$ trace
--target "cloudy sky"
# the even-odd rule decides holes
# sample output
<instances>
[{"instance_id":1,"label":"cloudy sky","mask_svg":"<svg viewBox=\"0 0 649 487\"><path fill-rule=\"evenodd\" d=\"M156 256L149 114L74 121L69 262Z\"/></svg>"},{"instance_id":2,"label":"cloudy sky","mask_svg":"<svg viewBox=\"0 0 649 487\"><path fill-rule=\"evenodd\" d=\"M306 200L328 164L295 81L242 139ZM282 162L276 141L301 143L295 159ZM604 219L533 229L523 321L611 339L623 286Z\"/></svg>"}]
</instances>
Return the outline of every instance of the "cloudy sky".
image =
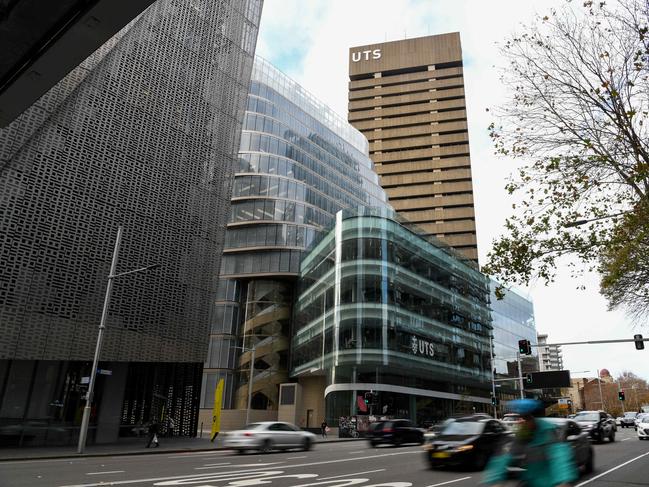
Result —
<instances>
[{"instance_id":1,"label":"cloudy sky","mask_svg":"<svg viewBox=\"0 0 649 487\"><path fill-rule=\"evenodd\" d=\"M487 108L495 106L503 99L504 93L499 82L497 68L500 60L496 44L538 14L545 14L549 8L564 4L558 0L501 0L494 2L470 0L265 0L257 52L292 77L346 119L349 47L373 43L456 31L460 31L463 50L479 251L481 262L485 261L493 240L502 231L504 219L511 209L512 200L508 199L503 188L507 177L516 167L516 161L494 157L486 128L491 121ZM526 290L534 302L538 332L549 333L551 342L629 338L639 330L622 312L608 312L605 301L598 295L598 277L592 274L576 281L565 271L560 271L559 279L548 288L539 283ZM614 376L624 370L631 370L649 380L649 351L636 351L632 343L564 347L564 364L577 376L595 375L595 369L608 368ZM578 290L583 285L587 290Z\"/></svg>"}]
</instances>

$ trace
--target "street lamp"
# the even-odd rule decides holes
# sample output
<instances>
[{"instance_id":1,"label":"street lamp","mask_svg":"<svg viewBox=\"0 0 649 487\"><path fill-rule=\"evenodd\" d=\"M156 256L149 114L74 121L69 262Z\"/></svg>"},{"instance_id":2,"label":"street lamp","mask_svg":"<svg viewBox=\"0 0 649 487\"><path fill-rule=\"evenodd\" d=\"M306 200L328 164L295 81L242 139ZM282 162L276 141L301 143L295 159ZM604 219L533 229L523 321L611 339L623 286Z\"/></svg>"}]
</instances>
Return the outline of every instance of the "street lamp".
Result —
<instances>
[{"instance_id":1,"label":"street lamp","mask_svg":"<svg viewBox=\"0 0 649 487\"><path fill-rule=\"evenodd\" d=\"M103 339L112 291L113 284L113 280L118 277L154 269L160 267L160 263L121 273L115 275L123 230L123 226L119 226L107 285L101 319L98 332L96 346L86 399L81 425L79 437L77 453L82 454L85 449L90 416L98 365Z\"/></svg>"},{"instance_id":2,"label":"street lamp","mask_svg":"<svg viewBox=\"0 0 649 487\"><path fill-rule=\"evenodd\" d=\"M584 219L578 220L564 224L564 228L568 228L580 226L594 221L598 221L604 219L612 218L626 214L631 212L629 211L625 211L614 214L602 216L589 219Z\"/></svg>"}]
</instances>

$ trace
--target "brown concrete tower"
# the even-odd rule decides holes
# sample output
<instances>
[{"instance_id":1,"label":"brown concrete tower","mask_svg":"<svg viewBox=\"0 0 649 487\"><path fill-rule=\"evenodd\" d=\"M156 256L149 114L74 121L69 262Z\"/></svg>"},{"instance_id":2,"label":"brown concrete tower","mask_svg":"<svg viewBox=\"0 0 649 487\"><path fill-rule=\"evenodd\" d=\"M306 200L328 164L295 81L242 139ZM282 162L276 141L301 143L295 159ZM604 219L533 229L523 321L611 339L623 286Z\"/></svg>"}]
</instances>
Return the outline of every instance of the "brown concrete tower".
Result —
<instances>
[{"instance_id":1,"label":"brown concrete tower","mask_svg":"<svg viewBox=\"0 0 649 487\"><path fill-rule=\"evenodd\" d=\"M349 49L349 122L366 136L370 144L370 155L392 205L401 215L473 260L477 260L477 247L461 46L459 33L445 34L356 47Z\"/></svg>"}]
</instances>

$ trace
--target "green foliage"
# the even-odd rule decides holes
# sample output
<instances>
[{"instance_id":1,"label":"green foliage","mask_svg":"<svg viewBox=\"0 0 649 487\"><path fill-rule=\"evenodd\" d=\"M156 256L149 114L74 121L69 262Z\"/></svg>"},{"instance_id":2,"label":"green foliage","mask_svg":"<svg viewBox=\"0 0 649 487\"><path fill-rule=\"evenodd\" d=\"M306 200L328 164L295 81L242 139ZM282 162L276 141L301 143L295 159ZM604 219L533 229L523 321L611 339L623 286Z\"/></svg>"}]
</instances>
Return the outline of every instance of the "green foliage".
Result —
<instances>
[{"instance_id":1,"label":"green foliage","mask_svg":"<svg viewBox=\"0 0 649 487\"><path fill-rule=\"evenodd\" d=\"M649 38L647 34L649 7L641 0L623 0L613 8L604 3L585 2L583 6L568 2L562 9L541 17L505 42L501 49L506 64L501 77L510 95L506 103L492 112L498 119L488 128L497 154L518 159L523 165L504 188L521 202L512 206L515 213L506 220L504 234L495 241L484 270L504 283L528 284L537 278L548 284L554 280L559 259L567 257L575 274L588 270L599 270L604 277L602 289L612 306L629 304L620 285L633 269L633 262L623 260L640 252L622 246L623 236L633 232L634 238L646 234L641 228L648 219L632 218L635 211L649 203L649 136L647 122L649 115ZM649 309L649 296L643 293L644 306ZM573 224L584 219L589 221L581 226Z\"/></svg>"}]
</instances>

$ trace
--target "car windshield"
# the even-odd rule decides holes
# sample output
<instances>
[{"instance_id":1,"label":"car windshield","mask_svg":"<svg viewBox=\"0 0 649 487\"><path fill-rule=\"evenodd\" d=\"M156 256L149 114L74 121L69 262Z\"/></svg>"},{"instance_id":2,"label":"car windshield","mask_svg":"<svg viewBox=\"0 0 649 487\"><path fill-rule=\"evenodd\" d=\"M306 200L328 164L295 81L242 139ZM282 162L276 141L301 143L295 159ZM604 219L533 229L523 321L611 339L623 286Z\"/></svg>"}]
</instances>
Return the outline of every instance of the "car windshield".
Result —
<instances>
[{"instance_id":1,"label":"car windshield","mask_svg":"<svg viewBox=\"0 0 649 487\"><path fill-rule=\"evenodd\" d=\"M446 426L442 431L441 434L446 435L477 435L483 432L484 427L484 423L467 421L455 421Z\"/></svg>"},{"instance_id":2,"label":"car windshield","mask_svg":"<svg viewBox=\"0 0 649 487\"><path fill-rule=\"evenodd\" d=\"M580 413L575 416L574 420L579 421L599 421L599 413Z\"/></svg>"},{"instance_id":3,"label":"car windshield","mask_svg":"<svg viewBox=\"0 0 649 487\"><path fill-rule=\"evenodd\" d=\"M643 423L649 423L649 414L643 414L638 416L639 421Z\"/></svg>"},{"instance_id":4,"label":"car windshield","mask_svg":"<svg viewBox=\"0 0 649 487\"><path fill-rule=\"evenodd\" d=\"M626 414L625 412L625 417L635 418L637 414L638 413L631 412L627 412Z\"/></svg>"}]
</instances>

